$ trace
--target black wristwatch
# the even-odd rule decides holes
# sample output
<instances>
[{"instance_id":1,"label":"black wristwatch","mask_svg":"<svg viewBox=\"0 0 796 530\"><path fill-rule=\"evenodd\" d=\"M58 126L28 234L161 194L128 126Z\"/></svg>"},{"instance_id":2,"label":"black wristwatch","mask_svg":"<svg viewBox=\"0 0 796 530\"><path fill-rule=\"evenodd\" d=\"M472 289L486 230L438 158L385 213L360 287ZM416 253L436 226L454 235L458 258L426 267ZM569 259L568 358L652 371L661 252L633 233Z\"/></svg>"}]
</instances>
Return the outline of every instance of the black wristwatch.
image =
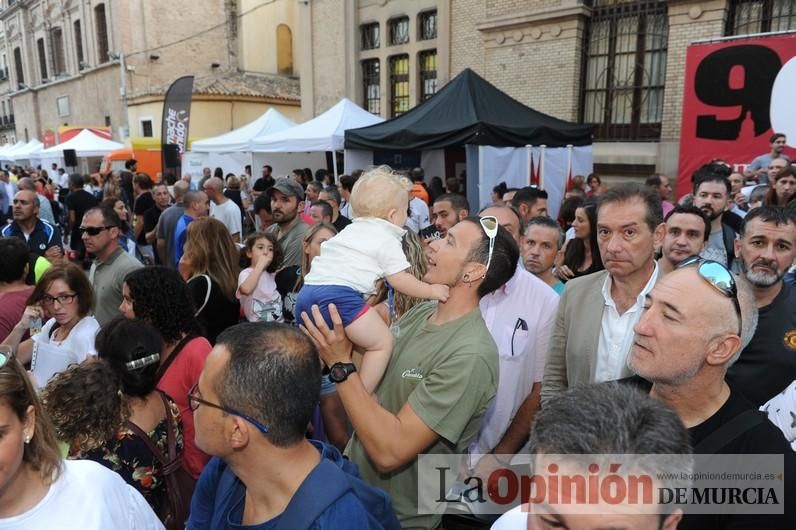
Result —
<instances>
[{"instance_id":1,"label":"black wristwatch","mask_svg":"<svg viewBox=\"0 0 796 530\"><path fill-rule=\"evenodd\" d=\"M329 378L335 383L341 383L347 379L350 374L356 372L356 366L352 363L341 363L339 362L334 364L330 367Z\"/></svg>"}]
</instances>

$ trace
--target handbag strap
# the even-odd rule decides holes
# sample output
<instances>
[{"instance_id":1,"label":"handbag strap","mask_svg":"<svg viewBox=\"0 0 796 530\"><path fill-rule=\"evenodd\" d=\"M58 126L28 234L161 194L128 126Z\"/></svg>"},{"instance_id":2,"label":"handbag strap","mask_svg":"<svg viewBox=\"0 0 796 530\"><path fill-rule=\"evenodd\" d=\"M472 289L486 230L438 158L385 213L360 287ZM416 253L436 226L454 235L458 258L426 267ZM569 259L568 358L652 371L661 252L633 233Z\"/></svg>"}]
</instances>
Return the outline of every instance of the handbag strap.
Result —
<instances>
[{"instance_id":1,"label":"handbag strap","mask_svg":"<svg viewBox=\"0 0 796 530\"><path fill-rule=\"evenodd\" d=\"M170 475L174 470L173 468L182 466L181 460L177 458L176 451L176 443L173 422L173 417L168 399L162 392L157 391L164 403L167 426L167 433L168 457L164 455L160 448L155 444L146 432L128 419L124 425L141 439L156 459L161 464L163 475Z\"/></svg>"},{"instance_id":2,"label":"handbag strap","mask_svg":"<svg viewBox=\"0 0 796 530\"><path fill-rule=\"evenodd\" d=\"M207 284L207 288L204 301L200 308L197 309L194 316L198 316L206 306L209 300L212 288L212 283L210 278L207 274L203 274L199 276L202 277L206 280Z\"/></svg>"},{"instance_id":3,"label":"handbag strap","mask_svg":"<svg viewBox=\"0 0 796 530\"><path fill-rule=\"evenodd\" d=\"M179 354L188 343L198 336L194 333L188 333L174 348L168 357L159 368L155 378L159 382Z\"/></svg>"}]
</instances>

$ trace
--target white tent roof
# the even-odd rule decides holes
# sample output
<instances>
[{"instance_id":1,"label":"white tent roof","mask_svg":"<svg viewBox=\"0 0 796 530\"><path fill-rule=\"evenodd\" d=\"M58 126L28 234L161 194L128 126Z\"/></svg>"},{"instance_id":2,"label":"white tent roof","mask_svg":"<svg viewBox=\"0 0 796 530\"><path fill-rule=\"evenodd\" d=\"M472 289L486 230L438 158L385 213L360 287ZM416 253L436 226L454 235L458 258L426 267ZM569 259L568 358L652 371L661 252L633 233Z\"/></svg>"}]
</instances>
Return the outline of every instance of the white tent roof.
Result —
<instances>
[{"instance_id":1,"label":"white tent roof","mask_svg":"<svg viewBox=\"0 0 796 530\"><path fill-rule=\"evenodd\" d=\"M0 154L0 159L5 160L13 161L13 154L17 151L24 147L26 143L22 141L18 141L17 143L12 146L5 148Z\"/></svg>"},{"instance_id":2,"label":"white tent roof","mask_svg":"<svg viewBox=\"0 0 796 530\"><path fill-rule=\"evenodd\" d=\"M202 152L229 152L250 151L252 138L279 132L295 126L295 122L286 117L275 109L271 108L258 118L244 126L224 134L191 143L191 151Z\"/></svg>"},{"instance_id":3,"label":"white tent roof","mask_svg":"<svg viewBox=\"0 0 796 530\"><path fill-rule=\"evenodd\" d=\"M107 153L114 150L124 148L123 144L103 138L93 133L87 129L83 129L81 132L69 140L44 150L39 153L41 155L62 154L64 150L71 149L75 149L77 157L86 157L103 156Z\"/></svg>"},{"instance_id":4,"label":"white tent roof","mask_svg":"<svg viewBox=\"0 0 796 530\"><path fill-rule=\"evenodd\" d=\"M322 114L313 119L286 130L279 132L254 138L251 143L251 149L255 152L299 152L332 151L342 150L344 146L344 134L347 129L363 127L383 122L383 119L366 111L348 99L343 98L340 102Z\"/></svg>"},{"instance_id":5,"label":"white tent roof","mask_svg":"<svg viewBox=\"0 0 796 530\"><path fill-rule=\"evenodd\" d=\"M32 139L32 140L19 149L15 151L12 155L15 161L26 159L29 159L32 155L36 154L42 150L45 145L37 139Z\"/></svg>"}]
</instances>

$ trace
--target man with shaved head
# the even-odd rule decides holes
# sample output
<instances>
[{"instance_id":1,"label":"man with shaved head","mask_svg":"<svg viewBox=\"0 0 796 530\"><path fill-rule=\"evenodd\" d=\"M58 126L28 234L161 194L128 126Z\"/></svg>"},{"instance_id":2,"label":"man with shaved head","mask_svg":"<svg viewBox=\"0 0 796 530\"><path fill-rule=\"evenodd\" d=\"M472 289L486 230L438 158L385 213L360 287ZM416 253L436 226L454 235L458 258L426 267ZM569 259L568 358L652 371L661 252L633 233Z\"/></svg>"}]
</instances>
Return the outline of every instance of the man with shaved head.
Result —
<instances>
[{"instance_id":1,"label":"man with shaved head","mask_svg":"<svg viewBox=\"0 0 796 530\"><path fill-rule=\"evenodd\" d=\"M227 228L236 244L241 241L242 229L242 216L240 208L234 202L224 195L223 191L224 185L222 180L217 177L212 177L204 183L203 188L211 202L209 215L214 218L222 222Z\"/></svg>"},{"instance_id":2,"label":"man with shaved head","mask_svg":"<svg viewBox=\"0 0 796 530\"><path fill-rule=\"evenodd\" d=\"M786 515L761 515L752 511L737 515L714 510L707 515L686 514L678 529L733 528L795 528L796 523L785 500L796 496L796 457L782 434L735 385L726 381L726 372L737 360L754 335L758 319L756 298L745 282L737 282L725 265L695 256L681 262L674 271L666 275L645 295L644 312L634 327L635 334L627 364L639 377L628 379L675 411L687 429L695 454L755 455L782 455L784 467L784 497L780 500ZM733 457L738 466L721 469L732 475L755 470L741 457ZM711 471L697 466L695 472ZM720 486L735 486L737 482Z\"/></svg>"}]
</instances>

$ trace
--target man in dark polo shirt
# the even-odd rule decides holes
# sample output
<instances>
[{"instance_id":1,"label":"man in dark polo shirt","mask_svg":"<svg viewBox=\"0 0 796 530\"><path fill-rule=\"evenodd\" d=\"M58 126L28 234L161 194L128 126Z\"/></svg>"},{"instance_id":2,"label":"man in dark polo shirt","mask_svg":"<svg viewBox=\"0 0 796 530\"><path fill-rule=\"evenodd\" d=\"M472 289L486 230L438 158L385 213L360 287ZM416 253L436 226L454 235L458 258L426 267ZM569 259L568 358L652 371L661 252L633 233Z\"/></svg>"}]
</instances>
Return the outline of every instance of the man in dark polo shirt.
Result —
<instances>
[{"instance_id":1,"label":"man in dark polo shirt","mask_svg":"<svg viewBox=\"0 0 796 530\"><path fill-rule=\"evenodd\" d=\"M760 313L757 329L750 343L742 352L738 360L728 371L728 378L754 405L760 406L785 389L796 377L796 289L782 280L796 257L796 212L790 209L770 206L763 206L751 210L742 223L739 239L735 241L735 253L741 260L742 275L751 286Z\"/></svg>"},{"instance_id":2,"label":"man in dark polo shirt","mask_svg":"<svg viewBox=\"0 0 796 530\"><path fill-rule=\"evenodd\" d=\"M122 301L122 289L124 278L130 272L143 266L140 262L118 246L118 238L121 222L113 207L97 207L85 212L80 228L86 250L95 257L89 273L89 279L95 294L94 315L99 324L103 325L120 315L119 308Z\"/></svg>"},{"instance_id":3,"label":"man in dark polo shirt","mask_svg":"<svg viewBox=\"0 0 796 530\"><path fill-rule=\"evenodd\" d=\"M39 200L35 192L27 190L17 191L14 197L12 207L13 222L2 228L2 237L17 237L27 242L30 252L38 256L43 257L52 262L60 259L63 255L61 233L59 228L39 218Z\"/></svg>"},{"instance_id":4,"label":"man in dark polo shirt","mask_svg":"<svg viewBox=\"0 0 796 530\"><path fill-rule=\"evenodd\" d=\"M784 529L796 528L792 504L787 501L796 495L796 457L781 432L736 388L725 381L727 368L732 365L753 336L757 321L757 307L751 290L745 283L737 282L722 264L697 258L683 261L677 269L663 277L646 297L645 311L634 328L635 335L627 365L639 376L633 381L675 411L689 431L694 454L782 455L784 466L784 498L778 500L783 506L785 515L761 515L750 508L749 514L729 514L723 506L717 505L709 516L687 512L678 528L682 530L733 529L749 528ZM743 458L737 458L738 466L724 469L728 474L748 472ZM697 466L694 471L700 473L711 471ZM720 487L732 487L739 482L724 483Z\"/></svg>"}]
</instances>

